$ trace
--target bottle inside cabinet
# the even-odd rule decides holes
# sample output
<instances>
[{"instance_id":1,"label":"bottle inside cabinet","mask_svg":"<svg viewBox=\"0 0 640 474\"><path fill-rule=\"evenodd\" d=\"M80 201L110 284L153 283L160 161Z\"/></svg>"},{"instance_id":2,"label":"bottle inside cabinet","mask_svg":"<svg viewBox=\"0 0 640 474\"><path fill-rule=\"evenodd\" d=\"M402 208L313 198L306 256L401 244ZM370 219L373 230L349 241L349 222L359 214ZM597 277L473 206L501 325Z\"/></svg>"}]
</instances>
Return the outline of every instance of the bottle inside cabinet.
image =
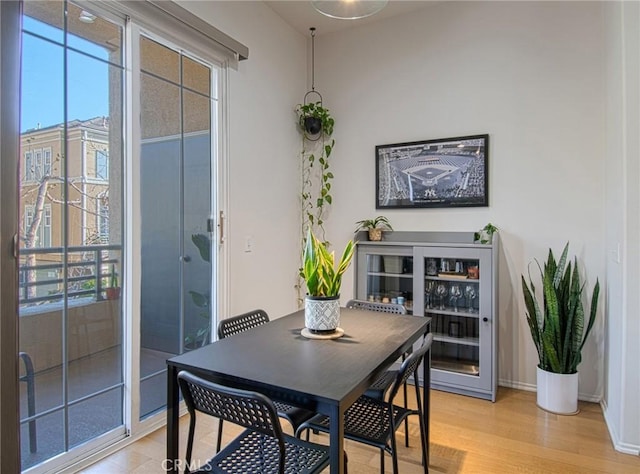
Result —
<instances>
[{"instance_id":1,"label":"bottle inside cabinet","mask_svg":"<svg viewBox=\"0 0 640 474\"><path fill-rule=\"evenodd\" d=\"M367 300L380 303L394 303L404 305L408 313L411 313L413 306L413 257L394 255L382 255L368 254L367 257L366 269L367 267Z\"/></svg>"},{"instance_id":2,"label":"bottle inside cabinet","mask_svg":"<svg viewBox=\"0 0 640 474\"><path fill-rule=\"evenodd\" d=\"M479 261L474 259L426 258L424 266L425 272L425 284L424 309L425 315L432 317L432 331L435 335L432 350L432 367L476 376L480 375L479 366L479 348L480 344L479 325Z\"/></svg>"}]
</instances>

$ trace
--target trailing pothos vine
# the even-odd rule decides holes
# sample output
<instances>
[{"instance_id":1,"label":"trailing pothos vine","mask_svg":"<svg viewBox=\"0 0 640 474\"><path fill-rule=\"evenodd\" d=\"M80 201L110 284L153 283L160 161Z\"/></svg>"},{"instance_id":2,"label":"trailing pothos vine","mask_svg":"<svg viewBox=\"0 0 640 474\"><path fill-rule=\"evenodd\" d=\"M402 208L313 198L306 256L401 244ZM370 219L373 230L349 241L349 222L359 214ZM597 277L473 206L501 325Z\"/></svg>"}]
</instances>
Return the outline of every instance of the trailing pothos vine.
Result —
<instances>
[{"instance_id":1,"label":"trailing pothos vine","mask_svg":"<svg viewBox=\"0 0 640 474\"><path fill-rule=\"evenodd\" d=\"M336 141L331 137L335 122L328 109L323 107L321 102L299 104L296 108L298 119L298 125L302 140L301 155L301 188L300 192L301 206L301 243L300 250L301 260L307 234L310 229L322 242L328 245L324 225L327 212L332 202L331 188L334 176L330 169L330 157ZM297 285L299 302L303 300L300 294L302 286L300 280Z\"/></svg>"}]
</instances>

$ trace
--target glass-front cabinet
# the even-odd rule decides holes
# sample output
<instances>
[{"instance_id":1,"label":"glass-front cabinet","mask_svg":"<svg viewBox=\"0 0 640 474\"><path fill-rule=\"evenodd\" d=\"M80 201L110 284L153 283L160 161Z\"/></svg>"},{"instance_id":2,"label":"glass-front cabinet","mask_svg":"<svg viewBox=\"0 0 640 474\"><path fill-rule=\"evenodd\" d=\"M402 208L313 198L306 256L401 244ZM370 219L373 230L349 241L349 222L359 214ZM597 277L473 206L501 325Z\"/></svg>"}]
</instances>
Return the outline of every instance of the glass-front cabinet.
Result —
<instances>
[{"instance_id":1,"label":"glass-front cabinet","mask_svg":"<svg viewBox=\"0 0 640 474\"><path fill-rule=\"evenodd\" d=\"M473 232L388 232L382 242L359 241L356 264L356 298L375 301L404 304L409 314L430 317L434 340L431 353L431 383L433 388L484 398L495 401L497 385L497 253L498 241L496 233L491 244L478 244L473 242Z\"/></svg>"}]
</instances>

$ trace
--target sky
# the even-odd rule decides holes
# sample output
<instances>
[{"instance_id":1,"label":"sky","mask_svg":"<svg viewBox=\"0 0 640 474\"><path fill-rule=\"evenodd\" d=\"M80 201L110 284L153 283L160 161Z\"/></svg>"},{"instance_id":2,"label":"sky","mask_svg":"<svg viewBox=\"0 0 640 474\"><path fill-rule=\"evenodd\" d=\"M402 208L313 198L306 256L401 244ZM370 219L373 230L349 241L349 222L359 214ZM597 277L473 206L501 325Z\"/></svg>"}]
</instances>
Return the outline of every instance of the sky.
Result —
<instances>
[{"instance_id":1,"label":"sky","mask_svg":"<svg viewBox=\"0 0 640 474\"><path fill-rule=\"evenodd\" d=\"M40 126L42 128L63 123L64 87L63 65L64 61L62 42L63 38L62 31L24 16L23 29L47 38L49 41L27 34L23 35L21 110L21 132ZM95 117L108 115L108 65L96 58L107 59L107 51L93 44L69 34L68 44L94 57L89 57L73 51L68 53L68 120L78 119L83 120Z\"/></svg>"}]
</instances>

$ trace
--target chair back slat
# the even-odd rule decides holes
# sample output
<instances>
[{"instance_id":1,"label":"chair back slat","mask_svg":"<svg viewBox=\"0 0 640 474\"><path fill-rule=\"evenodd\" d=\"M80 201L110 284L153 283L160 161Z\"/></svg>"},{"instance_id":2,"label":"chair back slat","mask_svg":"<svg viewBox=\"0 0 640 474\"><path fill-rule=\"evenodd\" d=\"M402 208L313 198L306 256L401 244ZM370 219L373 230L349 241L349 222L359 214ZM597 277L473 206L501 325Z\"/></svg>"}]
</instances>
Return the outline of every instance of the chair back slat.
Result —
<instances>
[{"instance_id":1,"label":"chair back slat","mask_svg":"<svg viewBox=\"0 0 640 474\"><path fill-rule=\"evenodd\" d=\"M198 377L186 371L181 371L178 375L178 379L188 411L192 415L194 410L202 412L270 436L283 440L281 427L274 404L266 397L259 393L241 390L216 384Z\"/></svg>"},{"instance_id":2,"label":"chair back slat","mask_svg":"<svg viewBox=\"0 0 640 474\"><path fill-rule=\"evenodd\" d=\"M410 376L415 376L417 385L418 368L432 344L433 340L433 334L430 333L425 335L423 343L421 347L406 358L399 369L394 383L389 391L389 400L393 400L398 391L407 381Z\"/></svg>"},{"instance_id":3,"label":"chair back slat","mask_svg":"<svg viewBox=\"0 0 640 474\"><path fill-rule=\"evenodd\" d=\"M352 299L347 302L346 307L352 309L358 309L389 313L398 314L407 314L407 311L404 305L399 304L395 303L382 303L366 301L362 300Z\"/></svg>"},{"instance_id":4,"label":"chair back slat","mask_svg":"<svg viewBox=\"0 0 640 474\"><path fill-rule=\"evenodd\" d=\"M269 322L269 318L266 312L260 308L256 310L226 319L220 321L218 325L218 335L219 339L223 339Z\"/></svg>"}]
</instances>

